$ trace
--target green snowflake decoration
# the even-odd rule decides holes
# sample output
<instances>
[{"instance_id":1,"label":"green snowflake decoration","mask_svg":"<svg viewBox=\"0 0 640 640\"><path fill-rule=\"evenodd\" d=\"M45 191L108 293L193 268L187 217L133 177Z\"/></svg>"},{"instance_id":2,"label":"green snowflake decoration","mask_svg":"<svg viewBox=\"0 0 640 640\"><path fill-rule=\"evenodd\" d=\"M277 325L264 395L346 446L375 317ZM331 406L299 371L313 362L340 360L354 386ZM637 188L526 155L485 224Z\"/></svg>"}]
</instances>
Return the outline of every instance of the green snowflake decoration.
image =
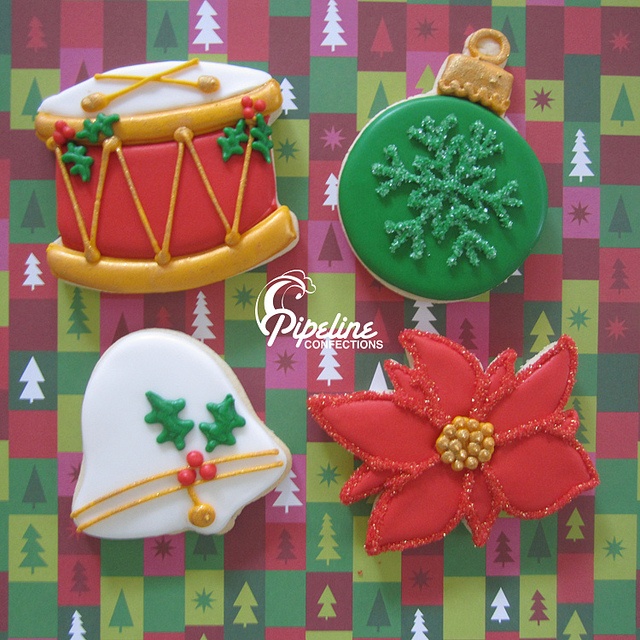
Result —
<instances>
[{"instance_id":1,"label":"green snowflake decoration","mask_svg":"<svg viewBox=\"0 0 640 640\"><path fill-rule=\"evenodd\" d=\"M77 175L85 182L89 181L91 174L91 167L94 162L93 158L89 156L86 156L86 147L69 142L67 146L67 150L61 157L63 161L68 164L73 163L73 165L68 171L73 175Z\"/></svg>"},{"instance_id":2,"label":"green snowflake decoration","mask_svg":"<svg viewBox=\"0 0 640 640\"><path fill-rule=\"evenodd\" d=\"M107 115L98 113L95 120L85 119L83 122L83 129L76 134L77 139L86 139L93 144L98 143L101 135L105 137L110 137L114 135L113 126L120 119L118 114Z\"/></svg>"},{"instance_id":3,"label":"green snowflake decoration","mask_svg":"<svg viewBox=\"0 0 640 640\"><path fill-rule=\"evenodd\" d=\"M410 258L420 260L427 250L426 236L429 232L439 244L450 233L455 235L446 265L453 267L463 255L473 266L479 266L481 257L492 260L496 255L496 249L481 233L479 228L495 218L502 227L511 228L513 223L508 209L521 207L523 202L514 195L518 188L517 180L511 180L498 189L491 188L497 171L482 162L503 153L503 143L497 141L497 133L478 120L469 126L469 136L454 132L458 125L456 115L448 114L439 125L431 116L425 117L420 125L411 127L407 133L409 139L422 145L427 153L416 155L410 167L405 166L395 145L389 145L384 150L386 162L373 164L372 172L381 182L375 191L383 198L407 184L411 188L408 199L408 206L416 215L410 220L385 222L385 231L393 237L390 247L392 253L406 243L411 245Z\"/></svg>"},{"instance_id":4,"label":"green snowflake decoration","mask_svg":"<svg viewBox=\"0 0 640 640\"><path fill-rule=\"evenodd\" d=\"M207 439L206 451L210 452L219 444L233 445L237 441L231 430L245 425L245 419L236 412L234 399L231 394L227 394L223 401L219 403L207 403L206 407L213 417L215 422L209 423L203 422L198 426Z\"/></svg>"}]
</instances>

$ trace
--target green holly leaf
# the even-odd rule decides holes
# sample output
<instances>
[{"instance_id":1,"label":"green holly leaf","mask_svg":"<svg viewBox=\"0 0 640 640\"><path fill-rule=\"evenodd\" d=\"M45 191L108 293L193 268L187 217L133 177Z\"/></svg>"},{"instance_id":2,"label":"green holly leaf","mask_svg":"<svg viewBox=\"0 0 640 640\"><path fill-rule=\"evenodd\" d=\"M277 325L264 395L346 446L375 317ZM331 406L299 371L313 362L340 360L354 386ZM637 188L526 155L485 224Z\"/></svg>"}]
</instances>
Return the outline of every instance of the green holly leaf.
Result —
<instances>
[{"instance_id":1,"label":"green holly leaf","mask_svg":"<svg viewBox=\"0 0 640 640\"><path fill-rule=\"evenodd\" d=\"M98 113L94 122L87 118L83 122L83 129L76 134L77 139L87 139L93 143L98 143L101 134L106 137L110 137L114 135L112 126L114 123L119 121L119 114L114 114L107 116L102 113Z\"/></svg>"},{"instance_id":2,"label":"green holly leaf","mask_svg":"<svg viewBox=\"0 0 640 640\"><path fill-rule=\"evenodd\" d=\"M219 137L217 141L222 149L223 155L223 160L226 162L233 154L243 155L244 150L240 143L248 142L248 136L245 131L245 119L240 119L235 127L225 127L223 130L224 136Z\"/></svg>"},{"instance_id":3,"label":"green holly leaf","mask_svg":"<svg viewBox=\"0 0 640 640\"><path fill-rule=\"evenodd\" d=\"M193 420L185 420L178 417L178 415L184 408L187 402L183 399L168 400L151 391L145 393L152 409L144 418L145 422L149 424L159 423L164 428L156 440L160 444L170 441L173 442L178 450L184 449L185 445L185 436L190 432L194 425Z\"/></svg>"},{"instance_id":4,"label":"green holly leaf","mask_svg":"<svg viewBox=\"0 0 640 640\"><path fill-rule=\"evenodd\" d=\"M69 170L71 174L80 176L83 182L87 182L90 178L91 174L90 168L94 161L90 156L86 156L86 148L81 145L76 145L72 142L69 142L67 146L67 150L61 157L65 163L74 163L70 170Z\"/></svg>"},{"instance_id":5,"label":"green holly leaf","mask_svg":"<svg viewBox=\"0 0 640 640\"><path fill-rule=\"evenodd\" d=\"M206 451L210 452L219 444L234 445L236 440L232 432L232 429L246 425L246 420L235 411L235 401L232 395L228 394L221 403L207 403L206 407L213 417L215 422L209 423L203 422L198 426L207 439Z\"/></svg>"},{"instance_id":6,"label":"green holly leaf","mask_svg":"<svg viewBox=\"0 0 640 640\"><path fill-rule=\"evenodd\" d=\"M256 126L251 128L251 135L253 136L254 140L252 144L252 148L260 152L263 156L266 162L271 163L271 150L274 146L270 137L272 133L272 129L266 122L262 114L258 113L256 116Z\"/></svg>"}]
</instances>

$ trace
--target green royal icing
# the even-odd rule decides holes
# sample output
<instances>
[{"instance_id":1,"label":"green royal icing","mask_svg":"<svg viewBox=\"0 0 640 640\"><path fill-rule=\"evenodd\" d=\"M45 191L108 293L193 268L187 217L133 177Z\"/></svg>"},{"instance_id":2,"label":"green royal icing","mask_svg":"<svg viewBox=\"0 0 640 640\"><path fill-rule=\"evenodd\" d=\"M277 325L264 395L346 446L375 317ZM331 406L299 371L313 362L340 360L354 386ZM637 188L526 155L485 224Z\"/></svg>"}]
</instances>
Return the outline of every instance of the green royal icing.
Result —
<instances>
[{"instance_id":1,"label":"green royal icing","mask_svg":"<svg viewBox=\"0 0 640 640\"><path fill-rule=\"evenodd\" d=\"M209 423L203 422L198 426L207 439L206 451L210 452L219 444L233 445L236 441L235 437L232 433L232 430L245 425L245 419L236 412L234 399L232 395L228 394L221 403L207 403L206 407L213 417L215 422Z\"/></svg>"},{"instance_id":2,"label":"green royal icing","mask_svg":"<svg viewBox=\"0 0 640 640\"><path fill-rule=\"evenodd\" d=\"M461 300L478 295L500 284L520 267L539 237L547 210L546 180L541 166L531 148L512 126L486 108L458 98L442 96L422 96L397 103L380 112L362 131L350 149L342 167L339 186L339 211L346 235L356 254L368 270L384 283L405 295L439 301ZM476 175L461 193L453 183L476 155ZM498 202L502 195L521 202L520 207ZM436 194L435 181L445 188L445 194ZM475 197L489 206L472 206ZM450 127L452 114L457 122L456 128ZM441 198L444 208L435 211ZM457 214L444 209L453 205Z\"/></svg>"},{"instance_id":3,"label":"green royal icing","mask_svg":"<svg viewBox=\"0 0 640 640\"><path fill-rule=\"evenodd\" d=\"M185 407L186 403L185 399L168 400L151 391L144 393L153 409L144 417L145 422L149 424L160 424L162 427L162 431L156 440L160 444L167 442L173 442L178 450L184 449L186 444L184 439L194 426L193 420L185 420L178 417L178 415Z\"/></svg>"},{"instance_id":4,"label":"green royal icing","mask_svg":"<svg viewBox=\"0 0 640 640\"><path fill-rule=\"evenodd\" d=\"M410 166L406 166L400 156L396 145L389 145L384 150L387 162L373 164L372 172L381 181L376 193L383 197L405 185L412 185L407 205L416 215L413 219L399 221L385 220L385 231L394 238L389 246L392 253L408 241L411 245L410 257L415 260L421 259L427 250L426 235L430 234L440 244L449 233L453 234L447 265L453 267L464 256L473 266L479 266L481 257L492 259L496 257L496 247L482 235L482 227L494 217L502 227L511 228L513 223L509 213L510 208L522 207L522 201L512 195L518 190L517 180L511 180L499 188L493 187L497 171L484 161L503 153L503 144L497 140L497 133L479 121L473 122L469 128L469 135L454 132L458 129L458 120L454 114L449 114L439 124L428 115L419 126L410 127L407 133L408 138L419 143L425 152L416 155Z\"/></svg>"},{"instance_id":5,"label":"green royal icing","mask_svg":"<svg viewBox=\"0 0 640 640\"><path fill-rule=\"evenodd\" d=\"M67 146L67 151L60 157L66 164L73 163L73 165L69 170L70 174L79 176L83 182L89 181L91 174L91 167L94 161L92 157L86 155L86 147L69 142Z\"/></svg>"}]
</instances>

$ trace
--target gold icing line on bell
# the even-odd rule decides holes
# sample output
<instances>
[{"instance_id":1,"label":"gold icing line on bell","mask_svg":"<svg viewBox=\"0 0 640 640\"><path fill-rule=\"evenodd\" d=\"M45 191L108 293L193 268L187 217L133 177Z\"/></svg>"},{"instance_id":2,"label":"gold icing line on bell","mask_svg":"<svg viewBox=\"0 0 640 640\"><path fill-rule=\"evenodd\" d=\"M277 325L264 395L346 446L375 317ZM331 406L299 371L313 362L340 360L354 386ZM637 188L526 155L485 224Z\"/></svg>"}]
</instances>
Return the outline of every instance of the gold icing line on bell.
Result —
<instances>
[{"instance_id":1,"label":"gold icing line on bell","mask_svg":"<svg viewBox=\"0 0 640 640\"><path fill-rule=\"evenodd\" d=\"M284 466L284 462L278 461L278 462L241 469L220 474L211 479L197 481L187 487L179 485L157 492L111 509L102 514L82 523L77 526L77 531L81 532L97 523L124 511L148 502L154 499L166 496L184 489L191 490L189 493L192 500L196 505L201 504L199 500L193 491L193 487L198 486L206 482L212 482L245 474L267 470Z\"/></svg>"},{"instance_id":2,"label":"gold icing line on bell","mask_svg":"<svg viewBox=\"0 0 640 640\"><path fill-rule=\"evenodd\" d=\"M86 511L103 502L126 492L154 481L175 475L182 471L192 467L187 466L163 472L131 483L125 486L110 492L96 499L77 509L71 513L71 517L75 518ZM213 464L217 465L229 462L273 455L277 455L280 452L276 449L236 454L204 461L203 464Z\"/></svg>"}]
</instances>

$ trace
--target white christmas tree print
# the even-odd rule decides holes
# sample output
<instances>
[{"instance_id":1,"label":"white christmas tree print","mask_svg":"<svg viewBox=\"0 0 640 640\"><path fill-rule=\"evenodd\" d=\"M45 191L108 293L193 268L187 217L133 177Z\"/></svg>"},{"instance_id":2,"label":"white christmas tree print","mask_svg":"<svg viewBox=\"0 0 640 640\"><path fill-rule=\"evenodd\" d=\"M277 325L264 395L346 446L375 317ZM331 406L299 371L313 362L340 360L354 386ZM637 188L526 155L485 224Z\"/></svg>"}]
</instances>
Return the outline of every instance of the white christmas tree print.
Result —
<instances>
[{"instance_id":1,"label":"white christmas tree print","mask_svg":"<svg viewBox=\"0 0 640 640\"><path fill-rule=\"evenodd\" d=\"M290 507L302 506L302 503L295 494L300 491L299 487L294 482L296 475L292 468L286 478L275 487L274 491L279 494L278 498L275 501L273 506L284 507L285 513L288 513Z\"/></svg>"},{"instance_id":2,"label":"white christmas tree print","mask_svg":"<svg viewBox=\"0 0 640 640\"><path fill-rule=\"evenodd\" d=\"M389 391L381 363L379 361L376 366L375 372L368 390L380 392L385 392Z\"/></svg>"},{"instance_id":3,"label":"white christmas tree print","mask_svg":"<svg viewBox=\"0 0 640 640\"><path fill-rule=\"evenodd\" d=\"M322 42L321 46L331 47L331 52L335 51L336 46L345 46L346 42L341 34L344 33L344 29L340 26L341 19L339 12L337 0L328 0L327 9L324 20L326 26L323 30L325 37Z\"/></svg>"},{"instance_id":4,"label":"white christmas tree print","mask_svg":"<svg viewBox=\"0 0 640 640\"><path fill-rule=\"evenodd\" d=\"M25 262L26 268L23 275L27 276L21 286L30 287L32 292L36 286L41 286L45 284L41 277L42 271L39 267L40 262L36 256L32 253L30 253Z\"/></svg>"},{"instance_id":5,"label":"white christmas tree print","mask_svg":"<svg viewBox=\"0 0 640 640\"><path fill-rule=\"evenodd\" d=\"M85 634L86 632L83 626L81 614L76 610L72 616L72 620L68 635L70 636L70 640L81 640L85 638Z\"/></svg>"},{"instance_id":6,"label":"white christmas tree print","mask_svg":"<svg viewBox=\"0 0 640 640\"><path fill-rule=\"evenodd\" d=\"M510 617L506 609L511 606L502 588L500 588L497 593L490 606L495 609L490 619L499 623L510 620Z\"/></svg>"},{"instance_id":7,"label":"white christmas tree print","mask_svg":"<svg viewBox=\"0 0 640 640\"><path fill-rule=\"evenodd\" d=\"M338 204L338 186L339 182L337 178L334 173L331 173L325 182L326 188L324 195L327 196L324 202L323 201L323 206L327 206L331 207L331 210L336 210L335 209Z\"/></svg>"},{"instance_id":8,"label":"white christmas tree print","mask_svg":"<svg viewBox=\"0 0 640 640\"><path fill-rule=\"evenodd\" d=\"M285 77L280 84L283 99L282 108L285 115L290 111L298 110L298 107L295 103L296 96L293 91L293 86L289 80Z\"/></svg>"},{"instance_id":9,"label":"white christmas tree print","mask_svg":"<svg viewBox=\"0 0 640 640\"><path fill-rule=\"evenodd\" d=\"M573 168L569 175L572 177L578 177L581 183L584 177L591 177L594 175L589 167L591 161L587 154L589 151L585 141L585 136L582 130L578 129L575 139L575 143L572 149L574 155L571 161Z\"/></svg>"},{"instance_id":10,"label":"white christmas tree print","mask_svg":"<svg viewBox=\"0 0 640 640\"><path fill-rule=\"evenodd\" d=\"M205 51L209 51L210 44L220 44L223 42L217 32L220 26L213 17L218 14L207 0L204 0L198 9L197 14L200 18L194 28L199 32L192 44L197 44L204 45Z\"/></svg>"},{"instance_id":11,"label":"white christmas tree print","mask_svg":"<svg viewBox=\"0 0 640 640\"><path fill-rule=\"evenodd\" d=\"M431 310L434 305L430 302L422 300L416 300L413 305L416 310L411 320L416 323L414 328L425 332L438 333L432 322L436 320L436 318Z\"/></svg>"},{"instance_id":12,"label":"white christmas tree print","mask_svg":"<svg viewBox=\"0 0 640 640\"><path fill-rule=\"evenodd\" d=\"M414 623L411 629L412 635L410 640L429 640L427 634L428 630L425 624L424 620L424 616L420 609L416 609L414 616Z\"/></svg>"},{"instance_id":13,"label":"white christmas tree print","mask_svg":"<svg viewBox=\"0 0 640 640\"><path fill-rule=\"evenodd\" d=\"M34 357L31 357L20 378L19 381L26 384L20 396L20 400L28 400L30 404L37 400L43 400L45 397L40 387L40 383L46 381Z\"/></svg>"},{"instance_id":14,"label":"white christmas tree print","mask_svg":"<svg viewBox=\"0 0 640 640\"><path fill-rule=\"evenodd\" d=\"M210 329L213 324L209 317L210 313L207 304L206 297L203 291L199 291L197 295L197 301L193 312L195 317L191 325L196 328L192 334L192 336L201 341L209 339L213 339L216 337Z\"/></svg>"},{"instance_id":15,"label":"white christmas tree print","mask_svg":"<svg viewBox=\"0 0 640 640\"><path fill-rule=\"evenodd\" d=\"M331 341L327 340L323 348L320 353L323 356L320 365L321 371L317 378L318 381L322 380L327 382L327 385L330 386L332 381L342 379L341 374L336 370L341 366L335 357L337 354L336 350L331 346Z\"/></svg>"}]
</instances>

